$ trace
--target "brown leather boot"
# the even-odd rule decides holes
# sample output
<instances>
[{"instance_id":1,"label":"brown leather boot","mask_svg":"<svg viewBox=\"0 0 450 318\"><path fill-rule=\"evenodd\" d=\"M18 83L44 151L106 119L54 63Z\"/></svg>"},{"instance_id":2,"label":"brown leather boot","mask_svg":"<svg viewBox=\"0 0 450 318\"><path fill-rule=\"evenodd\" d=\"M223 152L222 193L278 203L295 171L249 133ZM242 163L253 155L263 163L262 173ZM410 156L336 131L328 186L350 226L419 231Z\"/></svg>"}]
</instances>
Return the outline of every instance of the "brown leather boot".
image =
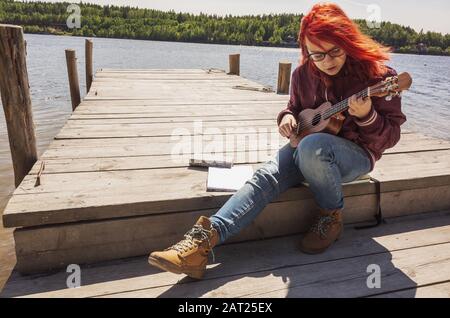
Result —
<instances>
[{"instance_id":1,"label":"brown leather boot","mask_svg":"<svg viewBox=\"0 0 450 318\"><path fill-rule=\"evenodd\" d=\"M300 248L304 253L311 254L317 254L323 252L336 241L338 240L343 230L342 213L342 209L328 210L320 209L319 214L308 232L301 241Z\"/></svg>"},{"instance_id":2,"label":"brown leather boot","mask_svg":"<svg viewBox=\"0 0 450 318\"><path fill-rule=\"evenodd\" d=\"M184 235L184 239L163 251L156 251L151 253L148 259L150 264L163 270L178 274L183 273L193 278L200 279L204 276L208 259L208 254L219 241L219 237L218 233L211 225L209 218L201 216L191 230Z\"/></svg>"}]
</instances>

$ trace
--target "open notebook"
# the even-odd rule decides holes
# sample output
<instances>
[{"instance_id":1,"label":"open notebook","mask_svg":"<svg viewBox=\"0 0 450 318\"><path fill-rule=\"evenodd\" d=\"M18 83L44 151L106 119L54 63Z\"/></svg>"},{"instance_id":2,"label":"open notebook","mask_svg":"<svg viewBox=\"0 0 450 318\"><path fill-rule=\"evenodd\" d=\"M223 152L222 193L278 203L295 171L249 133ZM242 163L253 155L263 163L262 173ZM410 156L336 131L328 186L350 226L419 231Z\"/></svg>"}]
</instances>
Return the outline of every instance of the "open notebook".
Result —
<instances>
[{"instance_id":1,"label":"open notebook","mask_svg":"<svg viewBox=\"0 0 450 318\"><path fill-rule=\"evenodd\" d=\"M253 174L253 166L234 166L231 168L225 168L209 167L208 170L207 187L207 191L234 192L238 190L244 185L246 181L252 178Z\"/></svg>"}]
</instances>

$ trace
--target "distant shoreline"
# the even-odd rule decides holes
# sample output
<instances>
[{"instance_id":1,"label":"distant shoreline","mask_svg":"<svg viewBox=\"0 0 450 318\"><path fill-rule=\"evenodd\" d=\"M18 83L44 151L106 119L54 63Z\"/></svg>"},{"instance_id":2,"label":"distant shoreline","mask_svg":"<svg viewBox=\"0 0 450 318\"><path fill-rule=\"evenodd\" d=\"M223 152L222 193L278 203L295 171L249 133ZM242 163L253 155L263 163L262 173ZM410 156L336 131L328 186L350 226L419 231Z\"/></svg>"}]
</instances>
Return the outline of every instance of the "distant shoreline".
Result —
<instances>
[{"instance_id":1,"label":"distant shoreline","mask_svg":"<svg viewBox=\"0 0 450 318\"><path fill-rule=\"evenodd\" d=\"M297 41L299 24L304 14L271 14L239 16L226 15L222 16L203 14L193 14L125 6L99 5L80 3L74 8L67 2L44 2L39 0L31 2L9 1L0 1L0 19L1 23L21 25L25 33L36 34L67 35L88 37L147 40L173 42L215 44L242 45L262 47L298 48ZM363 33L381 44L391 48L396 53L444 56L450 56L450 34L443 34L436 32L422 30L418 32L411 27L385 21L381 21L378 27L371 27L364 19L353 19Z\"/></svg>"},{"instance_id":2,"label":"distant shoreline","mask_svg":"<svg viewBox=\"0 0 450 318\"><path fill-rule=\"evenodd\" d=\"M274 45L270 44L266 45L262 45L254 44L256 45L240 44L234 44L214 42L206 42L180 41L163 40L141 39L134 38L112 37L106 37L90 36L74 35L70 33L56 32L55 33L49 32L25 32L25 34L50 35L57 36L72 37L89 38L96 39L94 38L107 39L127 40L146 41L164 42L181 43L204 44L224 45L237 46L259 47L280 48L288 48L299 49L298 44ZM445 56L449 57L450 54L441 53L443 54L424 52L419 52L412 50L411 51L405 50L395 50L391 53L400 54L420 55L427 56Z\"/></svg>"}]
</instances>

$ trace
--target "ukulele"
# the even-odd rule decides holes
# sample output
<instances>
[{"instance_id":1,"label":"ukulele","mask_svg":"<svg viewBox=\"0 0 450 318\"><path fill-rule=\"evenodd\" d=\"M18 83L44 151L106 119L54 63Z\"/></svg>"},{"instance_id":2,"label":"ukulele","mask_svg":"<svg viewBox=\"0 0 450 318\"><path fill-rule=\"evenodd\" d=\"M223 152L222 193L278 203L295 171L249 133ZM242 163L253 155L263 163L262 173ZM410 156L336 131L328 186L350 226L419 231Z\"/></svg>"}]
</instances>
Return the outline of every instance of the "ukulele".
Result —
<instances>
[{"instance_id":1,"label":"ukulele","mask_svg":"<svg viewBox=\"0 0 450 318\"><path fill-rule=\"evenodd\" d=\"M297 129L290 137L290 141L291 147L296 148L301 139L313 133L320 132L324 132L337 135L342 127L345 117L342 113L349 107L349 98L348 98L334 105L329 102L324 103L315 109L306 109L301 112L297 119ZM406 72L393 77L389 77L384 80L357 93L355 96L364 98L373 96L380 97L386 97L386 100L390 100L395 96L400 96L402 91L409 89L412 83L412 77Z\"/></svg>"}]
</instances>

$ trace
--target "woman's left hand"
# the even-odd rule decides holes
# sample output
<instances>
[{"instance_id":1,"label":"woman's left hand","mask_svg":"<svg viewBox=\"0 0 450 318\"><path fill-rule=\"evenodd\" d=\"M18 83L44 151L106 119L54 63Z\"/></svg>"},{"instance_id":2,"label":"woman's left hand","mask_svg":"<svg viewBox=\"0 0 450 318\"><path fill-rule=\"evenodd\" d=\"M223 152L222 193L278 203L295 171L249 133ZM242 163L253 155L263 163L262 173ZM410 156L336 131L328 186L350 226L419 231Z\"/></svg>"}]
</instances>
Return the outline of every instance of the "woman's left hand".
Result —
<instances>
[{"instance_id":1,"label":"woman's left hand","mask_svg":"<svg viewBox=\"0 0 450 318\"><path fill-rule=\"evenodd\" d=\"M349 102L349 111L348 109L349 114L354 116L358 118L359 119L363 118L369 114L372 106L372 102L370 97L368 97L364 99L362 97L358 98L354 95L350 97Z\"/></svg>"}]
</instances>

